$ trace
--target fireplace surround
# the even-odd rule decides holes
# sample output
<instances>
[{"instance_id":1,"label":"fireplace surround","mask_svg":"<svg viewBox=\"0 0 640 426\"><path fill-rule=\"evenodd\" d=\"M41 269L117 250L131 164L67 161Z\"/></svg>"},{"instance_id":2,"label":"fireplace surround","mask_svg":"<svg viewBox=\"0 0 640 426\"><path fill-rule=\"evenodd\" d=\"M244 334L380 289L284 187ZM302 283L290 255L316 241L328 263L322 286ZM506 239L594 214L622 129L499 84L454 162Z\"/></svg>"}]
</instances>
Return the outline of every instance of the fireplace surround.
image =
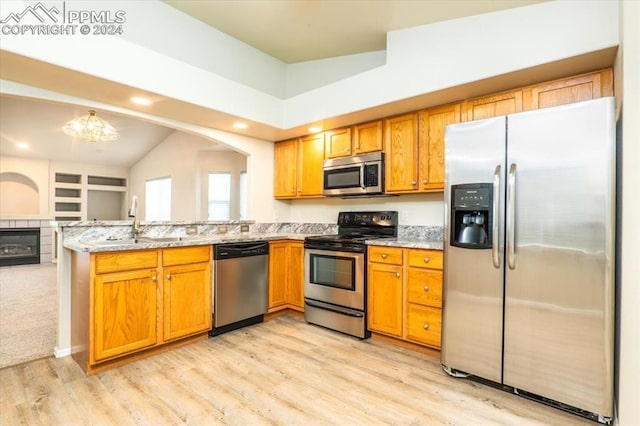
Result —
<instances>
[{"instance_id":1,"label":"fireplace surround","mask_svg":"<svg viewBox=\"0 0 640 426\"><path fill-rule=\"evenodd\" d=\"M0 266L7 266L31 264L40 264L40 228L14 228L6 229L0 229Z\"/></svg>"}]
</instances>

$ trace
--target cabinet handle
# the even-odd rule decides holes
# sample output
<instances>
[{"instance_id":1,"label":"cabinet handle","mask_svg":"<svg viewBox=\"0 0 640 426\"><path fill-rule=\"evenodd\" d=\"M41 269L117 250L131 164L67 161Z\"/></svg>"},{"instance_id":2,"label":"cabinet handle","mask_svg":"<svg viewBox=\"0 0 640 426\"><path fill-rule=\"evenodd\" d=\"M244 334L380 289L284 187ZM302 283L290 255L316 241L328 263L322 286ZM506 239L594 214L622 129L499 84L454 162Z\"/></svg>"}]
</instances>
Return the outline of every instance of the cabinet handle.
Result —
<instances>
[{"instance_id":1,"label":"cabinet handle","mask_svg":"<svg viewBox=\"0 0 640 426\"><path fill-rule=\"evenodd\" d=\"M349 152L350 150L350 148L346 148L345 151L345 152Z\"/></svg>"},{"instance_id":2,"label":"cabinet handle","mask_svg":"<svg viewBox=\"0 0 640 426\"><path fill-rule=\"evenodd\" d=\"M429 328L429 324L424 323L426 324L423 325L423 329L426 330L430 329Z\"/></svg>"},{"instance_id":3,"label":"cabinet handle","mask_svg":"<svg viewBox=\"0 0 640 426\"><path fill-rule=\"evenodd\" d=\"M295 191L292 187L291 192L292 194L296 192Z\"/></svg>"},{"instance_id":4,"label":"cabinet handle","mask_svg":"<svg viewBox=\"0 0 640 426\"><path fill-rule=\"evenodd\" d=\"M429 263L430 259L428 257L424 257L423 261L425 262L423 263Z\"/></svg>"},{"instance_id":5,"label":"cabinet handle","mask_svg":"<svg viewBox=\"0 0 640 426\"><path fill-rule=\"evenodd\" d=\"M383 259L386 259L388 255L386 253L382 253L381 256Z\"/></svg>"},{"instance_id":6,"label":"cabinet handle","mask_svg":"<svg viewBox=\"0 0 640 426\"><path fill-rule=\"evenodd\" d=\"M424 291L427 292L429 291L429 286L425 285L423 288Z\"/></svg>"},{"instance_id":7,"label":"cabinet handle","mask_svg":"<svg viewBox=\"0 0 640 426\"><path fill-rule=\"evenodd\" d=\"M171 280L172 277L171 274L167 274L166 277L166 279Z\"/></svg>"},{"instance_id":8,"label":"cabinet handle","mask_svg":"<svg viewBox=\"0 0 640 426\"><path fill-rule=\"evenodd\" d=\"M428 180L425 179L421 182L425 185L428 183Z\"/></svg>"},{"instance_id":9,"label":"cabinet handle","mask_svg":"<svg viewBox=\"0 0 640 426\"><path fill-rule=\"evenodd\" d=\"M400 278L400 273L398 272L396 272L396 277L399 278Z\"/></svg>"},{"instance_id":10,"label":"cabinet handle","mask_svg":"<svg viewBox=\"0 0 640 426\"><path fill-rule=\"evenodd\" d=\"M417 185L417 181L415 180L414 180L411 182L412 186L416 186Z\"/></svg>"},{"instance_id":11,"label":"cabinet handle","mask_svg":"<svg viewBox=\"0 0 640 426\"><path fill-rule=\"evenodd\" d=\"M298 189L298 193L302 192L302 190L300 189Z\"/></svg>"},{"instance_id":12,"label":"cabinet handle","mask_svg":"<svg viewBox=\"0 0 640 426\"><path fill-rule=\"evenodd\" d=\"M154 276L150 279L154 282L157 282L157 276Z\"/></svg>"}]
</instances>

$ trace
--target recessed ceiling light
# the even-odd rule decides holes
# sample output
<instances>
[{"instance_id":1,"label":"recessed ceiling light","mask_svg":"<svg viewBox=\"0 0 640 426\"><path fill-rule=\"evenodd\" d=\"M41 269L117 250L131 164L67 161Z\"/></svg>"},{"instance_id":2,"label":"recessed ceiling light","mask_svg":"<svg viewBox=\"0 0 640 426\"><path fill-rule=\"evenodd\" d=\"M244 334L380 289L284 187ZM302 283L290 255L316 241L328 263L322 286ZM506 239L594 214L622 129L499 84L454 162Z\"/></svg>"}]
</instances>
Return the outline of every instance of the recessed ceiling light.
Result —
<instances>
[{"instance_id":1,"label":"recessed ceiling light","mask_svg":"<svg viewBox=\"0 0 640 426\"><path fill-rule=\"evenodd\" d=\"M20 149L25 150L29 148L29 144L25 142L18 142L16 145L18 149Z\"/></svg>"},{"instance_id":2,"label":"recessed ceiling light","mask_svg":"<svg viewBox=\"0 0 640 426\"><path fill-rule=\"evenodd\" d=\"M146 98L136 96L131 98L131 101L136 104L140 105L147 106L152 104L152 101Z\"/></svg>"},{"instance_id":3,"label":"recessed ceiling light","mask_svg":"<svg viewBox=\"0 0 640 426\"><path fill-rule=\"evenodd\" d=\"M315 133L319 132L323 129L321 127L313 126L308 129L310 131L308 132Z\"/></svg>"},{"instance_id":4,"label":"recessed ceiling light","mask_svg":"<svg viewBox=\"0 0 640 426\"><path fill-rule=\"evenodd\" d=\"M248 125L245 123L241 122L237 122L233 124L233 127L237 129L244 129L248 128Z\"/></svg>"}]
</instances>

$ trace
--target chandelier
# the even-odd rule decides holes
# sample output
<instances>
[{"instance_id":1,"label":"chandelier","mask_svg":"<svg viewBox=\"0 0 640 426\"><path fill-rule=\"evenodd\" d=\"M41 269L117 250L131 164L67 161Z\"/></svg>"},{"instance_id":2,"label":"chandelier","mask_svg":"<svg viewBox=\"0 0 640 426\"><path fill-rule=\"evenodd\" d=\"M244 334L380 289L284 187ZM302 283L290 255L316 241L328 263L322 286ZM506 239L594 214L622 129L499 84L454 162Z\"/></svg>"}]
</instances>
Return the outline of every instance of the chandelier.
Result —
<instances>
[{"instance_id":1,"label":"chandelier","mask_svg":"<svg viewBox=\"0 0 640 426\"><path fill-rule=\"evenodd\" d=\"M73 137L78 137L90 142L109 141L117 140L120 137L118 131L106 121L97 116L95 110L89 110L89 114L72 120L65 124L62 129L65 133Z\"/></svg>"}]
</instances>

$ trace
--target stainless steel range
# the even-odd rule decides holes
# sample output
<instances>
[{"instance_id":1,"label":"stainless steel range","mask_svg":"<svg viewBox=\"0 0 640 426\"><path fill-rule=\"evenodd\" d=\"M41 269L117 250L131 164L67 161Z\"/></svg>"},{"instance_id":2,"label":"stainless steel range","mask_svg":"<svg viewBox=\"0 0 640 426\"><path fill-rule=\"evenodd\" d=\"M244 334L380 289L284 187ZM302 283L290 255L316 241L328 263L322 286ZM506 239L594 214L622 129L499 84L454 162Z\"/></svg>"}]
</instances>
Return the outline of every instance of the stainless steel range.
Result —
<instances>
[{"instance_id":1,"label":"stainless steel range","mask_svg":"<svg viewBox=\"0 0 640 426\"><path fill-rule=\"evenodd\" d=\"M397 237L398 213L394 211L380 211L376 212L340 212L338 218L338 234L309 237L305 238L305 321L361 338L366 338L371 335L367 328L366 305L367 298L366 287L366 240L372 239Z\"/></svg>"}]
</instances>

